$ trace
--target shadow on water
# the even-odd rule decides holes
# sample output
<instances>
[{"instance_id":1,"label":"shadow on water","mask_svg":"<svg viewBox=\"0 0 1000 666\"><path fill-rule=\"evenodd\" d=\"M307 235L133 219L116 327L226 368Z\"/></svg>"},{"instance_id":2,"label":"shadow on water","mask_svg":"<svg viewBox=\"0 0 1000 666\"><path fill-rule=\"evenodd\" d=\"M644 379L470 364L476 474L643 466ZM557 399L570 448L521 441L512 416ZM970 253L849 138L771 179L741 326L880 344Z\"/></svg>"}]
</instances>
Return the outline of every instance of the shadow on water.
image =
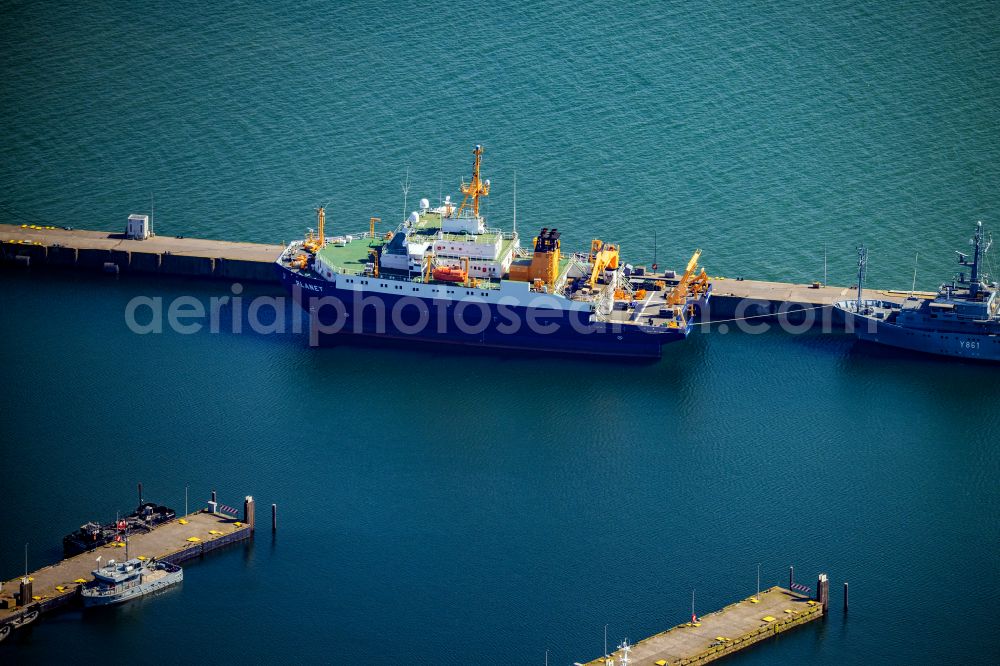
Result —
<instances>
[{"instance_id":1,"label":"shadow on water","mask_svg":"<svg viewBox=\"0 0 1000 666\"><path fill-rule=\"evenodd\" d=\"M619 357L570 352L555 350L511 350L454 343L365 336L346 335L338 338L335 343L323 344L323 348L336 347L398 350L413 354L416 361L418 356L428 359L438 359L456 357L471 357L486 358L501 362L528 359L551 359L578 360L585 359L589 363L595 363L612 365L653 366L661 359L645 358Z\"/></svg>"},{"instance_id":2,"label":"shadow on water","mask_svg":"<svg viewBox=\"0 0 1000 666\"><path fill-rule=\"evenodd\" d=\"M143 614L150 611L144 607L148 604L155 604L158 599L175 595L181 594L184 584L183 580L175 584L142 595L141 597L110 606L86 607L81 607L76 610L79 615L79 619L84 623L100 624L136 620L141 620ZM78 599L74 604L81 604Z\"/></svg>"},{"instance_id":3,"label":"shadow on water","mask_svg":"<svg viewBox=\"0 0 1000 666\"><path fill-rule=\"evenodd\" d=\"M851 360L862 361L904 361L925 363L932 367L952 366L956 364L969 367L998 367L998 363L988 360L981 360L959 357L955 357L926 353L884 345L865 340L855 340L848 352L848 356Z\"/></svg>"}]
</instances>

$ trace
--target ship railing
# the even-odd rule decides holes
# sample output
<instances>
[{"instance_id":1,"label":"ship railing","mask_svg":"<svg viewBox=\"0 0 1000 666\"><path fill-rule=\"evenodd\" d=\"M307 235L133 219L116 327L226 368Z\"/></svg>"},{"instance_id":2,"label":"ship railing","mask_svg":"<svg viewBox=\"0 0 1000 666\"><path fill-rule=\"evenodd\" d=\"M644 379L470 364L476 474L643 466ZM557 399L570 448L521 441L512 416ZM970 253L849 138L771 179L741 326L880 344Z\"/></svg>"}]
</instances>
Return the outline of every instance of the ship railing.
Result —
<instances>
[{"instance_id":1,"label":"ship railing","mask_svg":"<svg viewBox=\"0 0 1000 666\"><path fill-rule=\"evenodd\" d=\"M500 228L486 227L483 234L495 235L505 240L512 240L518 235L514 232L507 232Z\"/></svg>"},{"instance_id":2,"label":"ship railing","mask_svg":"<svg viewBox=\"0 0 1000 666\"><path fill-rule=\"evenodd\" d=\"M368 239L373 237L367 230L358 233L340 234L333 236L327 236L326 241L328 243L332 242L333 239L338 238L342 238L346 239L349 235L353 241L358 240ZM378 238L378 234L376 233L374 237Z\"/></svg>"},{"instance_id":3,"label":"ship railing","mask_svg":"<svg viewBox=\"0 0 1000 666\"><path fill-rule=\"evenodd\" d=\"M471 241L478 244L495 244L498 236L503 236L499 230L487 230L482 234L463 234L448 232L441 232L441 240L446 240L456 242L467 242Z\"/></svg>"},{"instance_id":4,"label":"ship railing","mask_svg":"<svg viewBox=\"0 0 1000 666\"><path fill-rule=\"evenodd\" d=\"M377 277L365 270L339 267L334 265L329 267L334 273L342 275L349 275L368 278L374 280L387 280L408 283L424 284L422 274L414 274L410 276L398 275L387 273L382 273ZM467 286L461 283L441 283L457 288L487 290L498 290L501 288L500 281L494 281L490 279L474 279L473 284Z\"/></svg>"},{"instance_id":5,"label":"ship railing","mask_svg":"<svg viewBox=\"0 0 1000 666\"><path fill-rule=\"evenodd\" d=\"M554 284L553 289L554 293L563 293L565 287L568 281L570 271L575 267L579 268L582 272L582 274L586 274L586 268L572 257L566 267L558 277Z\"/></svg>"},{"instance_id":6,"label":"ship railing","mask_svg":"<svg viewBox=\"0 0 1000 666\"><path fill-rule=\"evenodd\" d=\"M331 271L338 274L345 275L364 276L366 273L366 271L358 269L351 269L335 266L330 266Z\"/></svg>"}]
</instances>

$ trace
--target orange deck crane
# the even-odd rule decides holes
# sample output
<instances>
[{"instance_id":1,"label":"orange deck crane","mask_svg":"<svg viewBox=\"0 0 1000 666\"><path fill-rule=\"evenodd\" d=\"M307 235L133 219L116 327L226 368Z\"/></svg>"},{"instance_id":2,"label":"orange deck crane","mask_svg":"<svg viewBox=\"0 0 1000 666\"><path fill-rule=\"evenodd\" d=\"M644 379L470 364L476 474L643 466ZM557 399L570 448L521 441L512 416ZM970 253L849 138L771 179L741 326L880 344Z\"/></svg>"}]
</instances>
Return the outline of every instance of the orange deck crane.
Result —
<instances>
[{"instance_id":1,"label":"orange deck crane","mask_svg":"<svg viewBox=\"0 0 1000 666\"><path fill-rule=\"evenodd\" d=\"M461 192L465 195L456 215L459 215L466 207L471 196L473 213L477 216L479 215L479 196L489 196L490 184L489 180L483 181L480 180L480 169L483 150L482 146L477 144L473 151L475 157L474 161L472 178L471 182L467 184L463 182L461 185Z\"/></svg>"},{"instance_id":2,"label":"orange deck crane","mask_svg":"<svg viewBox=\"0 0 1000 666\"><path fill-rule=\"evenodd\" d=\"M588 284L591 288L595 287L599 278L605 270L609 269L613 270L618 268L619 262L619 250L618 246L607 244L598 239L593 239L591 249L590 260L593 265L592 272Z\"/></svg>"},{"instance_id":3,"label":"orange deck crane","mask_svg":"<svg viewBox=\"0 0 1000 666\"><path fill-rule=\"evenodd\" d=\"M689 294L696 297L708 289L708 277L704 269L697 273L699 259L702 251L697 249L688 263L684 273L677 284L667 297L667 304L673 306L680 305Z\"/></svg>"},{"instance_id":4,"label":"orange deck crane","mask_svg":"<svg viewBox=\"0 0 1000 666\"><path fill-rule=\"evenodd\" d=\"M326 242L325 229L325 207L321 206L316 209L318 218L317 223L317 235L310 234L303 244L303 247L310 252L315 253L320 249L325 246Z\"/></svg>"}]
</instances>

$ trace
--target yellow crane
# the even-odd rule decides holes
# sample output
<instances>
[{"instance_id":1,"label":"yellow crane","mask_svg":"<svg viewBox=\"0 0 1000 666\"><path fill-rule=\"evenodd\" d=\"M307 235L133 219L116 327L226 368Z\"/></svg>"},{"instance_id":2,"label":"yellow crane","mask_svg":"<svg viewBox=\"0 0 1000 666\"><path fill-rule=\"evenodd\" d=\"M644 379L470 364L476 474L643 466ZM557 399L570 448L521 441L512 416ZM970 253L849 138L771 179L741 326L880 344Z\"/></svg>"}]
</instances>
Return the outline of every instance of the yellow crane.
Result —
<instances>
[{"instance_id":1,"label":"yellow crane","mask_svg":"<svg viewBox=\"0 0 1000 666\"><path fill-rule=\"evenodd\" d=\"M684 302L689 293L693 296L696 296L707 289L708 281L708 277L704 269L697 273L699 259L702 251L698 248L695 252L687 265L684 273L677 284L667 297L667 303L672 306L679 305Z\"/></svg>"},{"instance_id":2,"label":"yellow crane","mask_svg":"<svg viewBox=\"0 0 1000 666\"><path fill-rule=\"evenodd\" d=\"M321 206L316 209L318 218L317 223L317 235L308 234L309 236L303 244L303 247L310 252L315 253L326 244L325 227L325 207Z\"/></svg>"},{"instance_id":3,"label":"yellow crane","mask_svg":"<svg viewBox=\"0 0 1000 666\"><path fill-rule=\"evenodd\" d=\"M593 239L591 249L591 262L593 265L592 273L588 283L591 288L595 287L599 278L604 271L608 269L617 269L619 262L619 250L618 246L607 244L598 239Z\"/></svg>"},{"instance_id":4,"label":"yellow crane","mask_svg":"<svg viewBox=\"0 0 1000 666\"><path fill-rule=\"evenodd\" d=\"M465 209L470 198L472 199L472 207L474 215L479 216L479 196L489 196L490 184L488 180L484 182L480 180L480 173L481 159L483 152L482 146L477 144L473 151L475 157L474 162L472 180L467 184L463 182L461 185L461 191L465 196L458 210L457 216Z\"/></svg>"},{"instance_id":5,"label":"yellow crane","mask_svg":"<svg viewBox=\"0 0 1000 666\"><path fill-rule=\"evenodd\" d=\"M431 252L427 252L425 256L425 264L423 277L423 281L427 283L431 281L433 272L434 264L434 259L435 255Z\"/></svg>"}]
</instances>

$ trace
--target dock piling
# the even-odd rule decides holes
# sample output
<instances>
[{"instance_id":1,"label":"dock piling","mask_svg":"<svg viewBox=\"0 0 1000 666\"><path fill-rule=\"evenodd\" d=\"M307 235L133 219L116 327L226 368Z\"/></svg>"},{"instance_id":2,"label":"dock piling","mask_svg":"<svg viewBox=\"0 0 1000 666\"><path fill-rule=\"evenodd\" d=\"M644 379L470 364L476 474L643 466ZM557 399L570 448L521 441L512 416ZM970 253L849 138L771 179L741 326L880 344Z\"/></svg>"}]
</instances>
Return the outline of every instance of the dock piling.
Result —
<instances>
[{"instance_id":1,"label":"dock piling","mask_svg":"<svg viewBox=\"0 0 1000 666\"><path fill-rule=\"evenodd\" d=\"M276 531L277 521L277 515L276 504L273 503L271 509L272 507L272 532Z\"/></svg>"},{"instance_id":2,"label":"dock piling","mask_svg":"<svg viewBox=\"0 0 1000 666\"><path fill-rule=\"evenodd\" d=\"M788 588L790 589L794 589L793 584L794 586L794 566L790 566L789 569L789 583Z\"/></svg>"},{"instance_id":3,"label":"dock piling","mask_svg":"<svg viewBox=\"0 0 1000 666\"><path fill-rule=\"evenodd\" d=\"M213 504L217 504L217 494L215 490L211 490L211 501Z\"/></svg>"},{"instance_id":4,"label":"dock piling","mask_svg":"<svg viewBox=\"0 0 1000 666\"><path fill-rule=\"evenodd\" d=\"M824 616L826 615L828 610L829 596L829 582L827 574L820 572L817 583L817 596L816 600L822 607Z\"/></svg>"},{"instance_id":5,"label":"dock piling","mask_svg":"<svg viewBox=\"0 0 1000 666\"><path fill-rule=\"evenodd\" d=\"M143 487L141 482L138 482L137 487L138 491L139 503L140 507L143 503Z\"/></svg>"},{"instance_id":6,"label":"dock piling","mask_svg":"<svg viewBox=\"0 0 1000 666\"><path fill-rule=\"evenodd\" d=\"M847 615L849 605L848 600L848 582L844 582L843 591L844 598L843 599L843 612Z\"/></svg>"},{"instance_id":7,"label":"dock piling","mask_svg":"<svg viewBox=\"0 0 1000 666\"><path fill-rule=\"evenodd\" d=\"M244 523L250 526L251 533L255 528L255 503L253 497L249 495L245 497L244 506Z\"/></svg>"},{"instance_id":8,"label":"dock piling","mask_svg":"<svg viewBox=\"0 0 1000 666\"><path fill-rule=\"evenodd\" d=\"M24 606L31 603L33 595L33 587L32 580L26 575L21 581L19 591L19 605Z\"/></svg>"}]
</instances>

